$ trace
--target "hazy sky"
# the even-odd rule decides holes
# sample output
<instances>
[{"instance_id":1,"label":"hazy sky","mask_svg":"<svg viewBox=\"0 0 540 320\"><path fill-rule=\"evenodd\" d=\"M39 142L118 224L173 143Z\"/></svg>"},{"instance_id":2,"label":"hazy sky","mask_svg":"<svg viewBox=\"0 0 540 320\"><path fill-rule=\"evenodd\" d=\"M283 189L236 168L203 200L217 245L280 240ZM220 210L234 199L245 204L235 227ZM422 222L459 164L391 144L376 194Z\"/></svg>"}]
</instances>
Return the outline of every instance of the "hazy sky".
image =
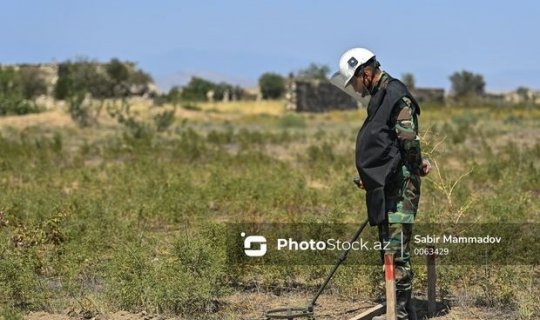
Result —
<instances>
[{"instance_id":1,"label":"hazy sky","mask_svg":"<svg viewBox=\"0 0 540 320\"><path fill-rule=\"evenodd\" d=\"M336 70L340 54L350 47L364 46L374 51L385 69L398 78L407 71L414 74L418 86L449 88L448 76L455 71L464 69L483 74L487 83L487 89L493 91L510 90L522 85L540 90L540 1L490 1L486 0L418 1L383 0L379 1L342 0L338 1L306 0L223 0L219 1L189 0L165 1L107 0L78 1L74 0L3 1L0 12L0 63L40 62L61 61L82 56L104 61L114 57L137 62L140 67L151 73L161 86L168 86L175 82L185 82L193 73L216 81L223 80L244 85L254 85L261 73L271 71L283 74L303 68L313 62L325 64Z\"/></svg>"}]
</instances>

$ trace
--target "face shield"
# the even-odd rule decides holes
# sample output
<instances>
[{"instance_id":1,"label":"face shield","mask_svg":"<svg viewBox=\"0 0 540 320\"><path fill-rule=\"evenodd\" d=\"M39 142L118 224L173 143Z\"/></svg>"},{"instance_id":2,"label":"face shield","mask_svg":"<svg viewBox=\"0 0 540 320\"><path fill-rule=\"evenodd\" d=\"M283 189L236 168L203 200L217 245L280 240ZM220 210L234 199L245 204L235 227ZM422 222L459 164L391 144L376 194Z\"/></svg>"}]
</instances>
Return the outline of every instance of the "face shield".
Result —
<instances>
[{"instance_id":1,"label":"face shield","mask_svg":"<svg viewBox=\"0 0 540 320\"><path fill-rule=\"evenodd\" d=\"M340 72L336 72L335 74L331 76L329 80L330 82L331 83L356 100L360 102L365 102L365 100L360 93L356 92L350 82L346 85L346 81L347 81L346 77L341 74Z\"/></svg>"}]
</instances>

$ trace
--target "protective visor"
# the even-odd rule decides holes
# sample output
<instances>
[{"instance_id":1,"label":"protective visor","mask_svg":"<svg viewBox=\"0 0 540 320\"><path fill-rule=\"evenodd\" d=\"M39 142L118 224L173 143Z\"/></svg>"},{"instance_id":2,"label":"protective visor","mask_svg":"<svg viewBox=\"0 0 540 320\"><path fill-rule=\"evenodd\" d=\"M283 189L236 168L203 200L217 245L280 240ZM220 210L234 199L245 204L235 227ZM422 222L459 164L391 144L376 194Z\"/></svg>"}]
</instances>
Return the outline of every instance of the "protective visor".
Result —
<instances>
[{"instance_id":1,"label":"protective visor","mask_svg":"<svg viewBox=\"0 0 540 320\"><path fill-rule=\"evenodd\" d=\"M356 92L350 83L350 80L347 84L347 78L340 73L341 72L337 72L329 78L330 83L331 83L356 100L361 102L365 101L360 93Z\"/></svg>"}]
</instances>

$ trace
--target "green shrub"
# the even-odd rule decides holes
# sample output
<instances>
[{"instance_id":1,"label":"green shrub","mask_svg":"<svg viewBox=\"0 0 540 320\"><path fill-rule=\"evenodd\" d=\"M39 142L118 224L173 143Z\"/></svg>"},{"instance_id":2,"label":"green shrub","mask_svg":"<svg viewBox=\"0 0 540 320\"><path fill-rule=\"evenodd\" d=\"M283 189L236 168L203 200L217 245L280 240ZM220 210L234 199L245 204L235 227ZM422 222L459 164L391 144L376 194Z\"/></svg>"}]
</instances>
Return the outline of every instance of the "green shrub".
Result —
<instances>
[{"instance_id":1,"label":"green shrub","mask_svg":"<svg viewBox=\"0 0 540 320\"><path fill-rule=\"evenodd\" d=\"M263 99L276 99L280 97L284 94L285 90L285 79L281 75L274 73L265 73L260 76L258 81L261 92Z\"/></svg>"},{"instance_id":2,"label":"green shrub","mask_svg":"<svg viewBox=\"0 0 540 320\"><path fill-rule=\"evenodd\" d=\"M186 103L182 105L182 108L187 110L194 111L201 111L202 109L197 104L191 103Z\"/></svg>"},{"instance_id":3,"label":"green shrub","mask_svg":"<svg viewBox=\"0 0 540 320\"><path fill-rule=\"evenodd\" d=\"M217 311L217 299L227 292L226 285L226 277L225 254L223 232L217 227L203 228L197 235L188 235L179 238L175 241L171 258L162 266L158 272L161 278L155 283L156 289L153 293L161 311L186 314L196 314L200 312L211 313Z\"/></svg>"},{"instance_id":4,"label":"green shrub","mask_svg":"<svg viewBox=\"0 0 540 320\"><path fill-rule=\"evenodd\" d=\"M223 233L213 227L204 229L197 234L185 235L176 239L169 255L155 255L149 246L145 245L128 246L118 250L107 269L107 275L106 296L117 308L135 311L143 309L161 313L186 314L196 314L202 312L211 313L217 311L217 299L226 292L225 252L223 246Z\"/></svg>"},{"instance_id":5,"label":"green shrub","mask_svg":"<svg viewBox=\"0 0 540 320\"><path fill-rule=\"evenodd\" d=\"M133 117L134 123L129 123L130 113L120 110L124 118L120 130L114 126L53 129L49 127L2 128L0 139L0 189L0 315L18 317L20 312L36 309L55 312L95 301L93 309L107 312L117 309L161 313L187 318L224 319L223 313L238 311L223 297L232 289L280 293L292 290L294 294L314 293L331 266L228 266L225 259L226 249L222 244L223 228L206 224L216 222L358 222L365 217L365 193L352 185L351 177L357 174L354 165L354 124L348 117L302 116L306 129L282 129L278 118L251 116L226 123L197 119L176 127L165 134L155 134L155 125ZM540 155L540 145L534 140L537 117L535 110L506 109L498 114L488 108L469 110L474 115L460 116L465 110L430 110L425 116L433 122L433 130L423 135L423 148L437 164L423 182L418 222L535 222L539 179L537 160ZM536 300L538 288L528 266L452 266L440 264L438 270L441 298L456 297L463 306L479 306L505 310L509 318L532 319L538 312ZM338 272L325 293L358 299L378 293L382 272L379 265L358 266L345 264ZM427 280L424 261L419 257L413 261L415 275L415 294L424 292ZM139 123L150 128L149 138L135 138ZM377 258L374 254L348 257L349 261ZM503 123L511 115L521 118L521 124ZM471 131L454 139L460 125ZM473 169L471 173L456 183L457 178ZM367 234L376 233L376 228L369 228ZM520 256L523 249L511 248Z\"/></svg>"},{"instance_id":6,"label":"green shrub","mask_svg":"<svg viewBox=\"0 0 540 320\"><path fill-rule=\"evenodd\" d=\"M32 101L28 100L15 96L0 96L0 115L23 115L33 113L37 113L41 112L40 108Z\"/></svg>"},{"instance_id":7,"label":"green shrub","mask_svg":"<svg viewBox=\"0 0 540 320\"><path fill-rule=\"evenodd\" d=\"M121 105L112 104L107 106L107 111L109 115L117 120L117 122L125 127L127 131L124 135L124 140L129 144L138 143L137 140L143 140L147 142L153 138L156 129L152 128L149 124L135 117L131 112L131 106L126 99L122 99ZM154 118L157 128L165 131L166 126L170 126L174 120L174 111L165 111Z\"/></svg>"},{"instance_id":8,"label":"green shrub","mask_svg":"<svg viewBox=\"0 0 540 320\"><path fill-rule=\"evenodd\" d=\"M283 128L305 128L306 126L305 120L302 116L293 114L287 114L282 117L279 121L279 126Z\"/></svg>"},{"instance_id":9,"label":"green shrub","mask_svg":"<svg viewBox=\"0 0 540 320\"><path fill-rule=\"evenodd\" d=\"M168 110L157 114L153 117L154 123L157 130L159 132L165 131L167 129L174 123L175 117L175 110Z\"/></svg>"},{"instance_id":10,"label":"green shrub","mask_svg":"<svg viewBox=\"0 0 540 320\"><path fill-rule=\"evenodd\" d=\"M94 114L94 110L92 110L88 99L85 98L85 95L80 94L70 98L68 102L68 111L72 119L75 123L81 127L88 127L98 122Z\"/></svg>"},{"instance_id":11,"label":"green shrub","mask_svg":"<svg viewBox=\"0 0 540 320\"><path fill-rule=\"evenodd\" d=\"M106 272L106 277L105 294L107 299L116 307L120 309L138 311L146 307L152 307L147 300L149 291L152 290L151 283L151 278L154 274L153 273L152 259L148 248L140 245L128 245L126 246L118 247L113 259L108 264Z\"/></svg>"},{"instance_id":12,"label":"green shrub","mask_svg":"<svg viewBox=\"0 0 540 320\"><path fill-rule=\"evenodd\" d=\"M15 309L11 308L0 308L0 320L22 320L24 319L23 314Z\"/></svg>"},{"instance_id":13,"label":"green shrub","mask_svg":"<svg viewBox=\"0 0 540 320\"><path fill-rule=\"evenodd\" d=\"M116 98L124 98L131 95L141 95L149 92L149 85L152 81L151 77L141 70L136 69L135 63L129 62L123 62L113 57L108 63L101 63L95 60L83 59L79 59L75 61L66 61L59 64L58 77L54 91L55 98L62 100L69 99L82 94L90 94L97 99Z\"/></svg>"},{"instance_id":14,"label":"green shrub","mask_svg":"<svg viewBox=\"0 0 540 320\"><path fill-rule=\"evenodd\" d=\"M38 310L46 307L46 294L44 286L37 273L40 264L35 255L35 251L31 249L24 251L14 251L3 246L0 251L0 306L7 306L25 310Z\"/></svg>"},{"instance_id":15,"label":"green shrub","mask_svg":"<svg viewBox=\"0 0 540 320\"><path fill-rule=\"evenodd\" d=\"M208 133L207 137L207 141L211 143L219 145L228 144L232 143L234 138L234 134L233 130L221 131L220 131L213 130Z\"/></svg>"},{"instance_id":16,"label":"green shrub","mask_svg":"<svg viewBox=\"0 0 540 320\"><path fill-rule=\"evenodd\" d=\"M459 127L466 128L470 127L474 125L479 122L478 121L479 119L477 115L470 111L467 111L463 113L458 115L457 115L452 118L452 122Z\"/></svg>"},{"instance_id":17,"label":"green shrub","mask_svg":"<svg viewBox=\"0 0 540 320\"><path fill-rule=\"evenodd\" d=\"M335 156L332 145L326 142L321 145L310 145L307 150L308 159L312 163L329 163L334 161L336 157Z\"/></svg>"}]
</instances>

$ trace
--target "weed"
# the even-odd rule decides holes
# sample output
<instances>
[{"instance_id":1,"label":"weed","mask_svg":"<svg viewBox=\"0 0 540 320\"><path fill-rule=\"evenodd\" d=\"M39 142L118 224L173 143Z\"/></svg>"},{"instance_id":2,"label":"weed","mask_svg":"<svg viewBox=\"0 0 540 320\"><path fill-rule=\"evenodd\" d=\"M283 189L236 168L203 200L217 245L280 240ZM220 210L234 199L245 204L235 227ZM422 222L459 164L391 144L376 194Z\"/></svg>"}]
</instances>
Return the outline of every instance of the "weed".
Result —
<instances>
[{"instance_id":1,"label":"weed","mask_svg":"<svg viewBox=\"0 0 540 320\"><path fill-rule=\"evenodd\" d=\"M1 127L0 144L0 315L15 318L27 310L61 310L67 306L83 306L90 311L125 309L206 318L219 317L223 298L231 289L246 288L279 293L291 289L312 293L325 277L328 267L260 266L226 266L223 222L318 222L357 223L365 218L365 195L352 185L351 178L357 174L354 165L354 140L362 111L307 116L282 113L277 105L266 102L247 104L200 104L200 112L189 114L196 117L175 127L169 114L154 120L144 112L136 114L127 102L106 108L117 124L69 129L32 126L23 129ZM533 222L537 220L539 180L537 160L540 154L537 123L540 113L535 109L448 108L441 110L434 108L422 113L422 122L429 130L422 132L422 150L432 159L433 171L423 182L418 222ZM465 304L506 308L515 318L530 319L538 313L534 297L538 295L534 280L518 266L477 270L477 266L442 266L438 267L440 290L446 297L456 297ZM376 295L382 275L380 266L345 265L338 272L328 291L356 298ZM426 288L426 271L422 261L415 261L415 288ZM211 108L218 110L219 114L205 112Z\"/></svg>"},{"instance_id":2,"label":"weed","mask_svg":"<svg viewBox=\"0 0 540 320\"><path fill-rule=\"evenodd\" d=\"M280 120L279 121L279 125L283 128L302 128L306 127L306 123L303 117L299 115L293 114L289 114L282 116Z\"/></svg>"},{"instance_id":3,"label":"weed","mask_svg":"<svg viewBox=\"0 0 540 320\"><path fill-rule=\"evenodd\" d=\"M175 110L165 110L160 113L156 114L153 118L155 126L158 132L160 132L164 131L170 127L174 122L175 118Z\"/></svg>"},{"instance_id":4,"label":"weed","mask_svg":"<svg viewBox=\"0 0 540 320\"><path fill-rule=\"evenodd\" d=\"M13 308L0 308L0 320L22 320L24 319L23 314L19 311Z\"/></svg>"},{"instance_id":5,"label":"weed","mask_svg":"<svg viewBox=\"0 0 540 320\"><path fill-rule=\"evenodd\" d=\"M196 104L192 103L186 103L182 105L182 108L186 110L195 111L199 111L203 110Z\"/></svg>"}]
</instances>

